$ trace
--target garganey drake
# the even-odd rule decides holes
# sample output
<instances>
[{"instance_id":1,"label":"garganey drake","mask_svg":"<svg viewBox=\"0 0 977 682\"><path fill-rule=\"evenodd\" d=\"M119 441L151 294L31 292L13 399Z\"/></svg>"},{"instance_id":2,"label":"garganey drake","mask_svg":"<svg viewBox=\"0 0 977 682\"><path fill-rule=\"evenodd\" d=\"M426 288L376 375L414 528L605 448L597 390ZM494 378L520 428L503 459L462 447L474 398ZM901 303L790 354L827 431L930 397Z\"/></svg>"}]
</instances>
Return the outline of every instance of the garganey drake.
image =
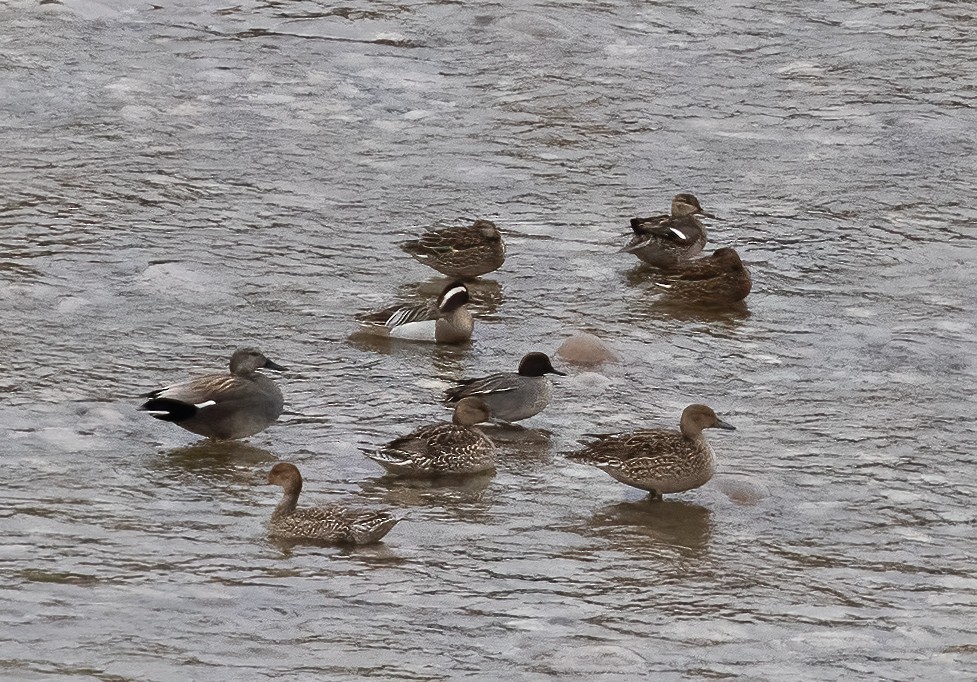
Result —
<instances>
[{"instance_id":1,"label":"garganey drake","mask_svg":"<svg viewBox=\"0 0 977 682\"><path fill-rule=\"evenodd\" d=\"M466 305L469 301L469 291L463 282L455 281L445 287L437 299L424 304L413 306L393 307L359 316L365 332L380 336L405 340L433 342L445 344L456 344L465 343L471 340L474 323L473 318Z\"/></svg>"}]
</instances>

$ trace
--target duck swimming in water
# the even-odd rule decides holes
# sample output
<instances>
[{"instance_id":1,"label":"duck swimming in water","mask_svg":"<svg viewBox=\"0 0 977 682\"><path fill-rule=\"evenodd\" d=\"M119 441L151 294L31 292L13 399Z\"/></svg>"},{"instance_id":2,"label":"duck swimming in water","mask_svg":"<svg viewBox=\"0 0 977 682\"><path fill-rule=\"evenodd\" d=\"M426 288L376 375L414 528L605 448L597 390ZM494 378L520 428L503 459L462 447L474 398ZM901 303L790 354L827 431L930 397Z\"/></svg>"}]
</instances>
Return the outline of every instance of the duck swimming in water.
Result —
<instances>
[{"instance_id":1,"label":"duck swimming in water","mask_svg":"<svg viewBox=\"0 0 977 682\"><path fill-rule=\"evenodd\" d=\"M700 215L711 218L715 216L703 210L697 198L693 194L679 193L673 199L671 205L671 215L662 215L645 218L633 218L630 222L633 233L632 239L619 251L632 253L645 263L658 267L665 267L693 257L702 251L707 241L706 227L695 216Z\"/></svg>"},{"instance_id":2,"label":"duck swimming in water","mask_svg":"<svg viewBox=\"0 0 977 682\"><path fill-rule=\"evenodd\" d=\"M504 241L496 225L488 220L478 219L469 227L452 227L428 232L417 239L401 243L401 248L420 262L447 276L465 279L471 279L496 270L504 263L506 253Z\"/></svg>"},{"instance_id":3,"label":"duck swimming in water","mask_svg":"<svg viewBox=\"0 0 977 682\"><path fill-rule=\"evenodd\" d=\"M292 463L280 462L270 470L267 483L281 486L284 490L284 496L273 513L269 525L271 535L285 540L308 540L331 544L344 544L361 545L375 543L385 536L400 520L386 512L378 511L349 509L336 504L320 507L298 508L297 504L303 483L299 470Z\"/></svg>"},{"instance_id":4,"label":"duck swimming in water","mask_svg":"<svg viewBox=\"0 0 977 682\"><path fill-rule=\"evenodd\" d=\"M149 392L144 397L150 398L139 409L147 412L156 419L172 422L193 433L217 440L246 438L263 430L276 421L282 412L284 403L282 393L273 381L257 371L265 368L281 371L285 370L253 347L236 350L230 360L230 372L226 374L211 374Z\"/></svg>"},{"instance_id":5,"label":"duck swimming in water","mask_svg":"<svg viewBox=\"0 0 977 682\"><path fill-rule=\"evenodd\" d=\"M625 433L591 435L595 440L586 444L582 450L566 455L568 459L599 468L620 482L649 492L652 498L657 499L666 494L687 491L701 486L711 479L715 470L715 458L712 450L702 434L703 429L713 427L730 430L736 429L719 418L710 407L694 403L685 408L681 417L679 430L651 429Z\"/></svg>"}]
</instances>

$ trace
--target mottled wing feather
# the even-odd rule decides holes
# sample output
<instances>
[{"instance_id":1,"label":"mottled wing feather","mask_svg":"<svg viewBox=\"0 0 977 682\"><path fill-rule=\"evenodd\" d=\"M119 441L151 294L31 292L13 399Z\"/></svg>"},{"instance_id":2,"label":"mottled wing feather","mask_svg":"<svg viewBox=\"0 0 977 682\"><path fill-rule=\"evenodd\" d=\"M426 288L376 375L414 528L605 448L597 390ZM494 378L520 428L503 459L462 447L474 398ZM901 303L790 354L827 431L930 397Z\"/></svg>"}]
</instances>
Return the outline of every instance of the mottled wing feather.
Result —
<instances>
[{"instance_id":1,"label":"mottled wing feather","mask_svg":"<svg viewBox=\"0 0 977 682\"><path fill-rule=\"evenodd\" d=\"M669 461L682 458L666 453L662 455L662 450L681 451L680 445L685 444L685 438L678 432L655 430L646 430L627 433L594 435L597 440L586 445L582 450L571 454L570 458L602 467L609 466L621 466L630 461L641 459L648 459L658 461Z\"/></svg>"},{"instance_id":2,"label":"mottled wing feather","mask_svg":"<svg viewBox=\"0 0 977 682\"><path fill-rule=\"evenodd\" d=\"M410 253L418 255L432 254L441 257L449 253L460 251L481 246L485 238L479 230L468 227L455 227L427 232L416 240L408 241L401 246Z\"/></svg>"},{"instance_id":3,"label":"mottled wing feather","mask_svg":"<svg viewBox=\"0 0 977 682\"><path fill-rule=\"evenodd\" d=\"M408 435L395 439L379 450L369 456L380 463L400 468L429 473L462 471L483 460L494 451L494 444L478 430L468 427L445 422L422 427Z\"/></svg>"},{"instance_id":4,"label":"mottled wing feather","mask_svg":"<svg viewBox=\"0 0 977 682\"><path fill-rule=\"evenodd\" d=\"M336 505L331 505L326 507L308 508L301 508L289 514L273 516L271 526L273 534L284 537L317 539L318 540L340 542L348 535L348 524L345 518L344 509Z\"/></svg>"},{"instance_id":5,"label":"mottled wing feather","mask_svg":"<svg viewBox=\"0 0 977 682\"><path fill-rule=\"evenodd\" d=\"M378 541L399 521L387 512L355 509L348 509L338 505L329 505L323 507L301 508L289 514L273 516L271 524L272 534L283 537L312 539L325 542L362 544Z\"/></svg>"}]
</instances>

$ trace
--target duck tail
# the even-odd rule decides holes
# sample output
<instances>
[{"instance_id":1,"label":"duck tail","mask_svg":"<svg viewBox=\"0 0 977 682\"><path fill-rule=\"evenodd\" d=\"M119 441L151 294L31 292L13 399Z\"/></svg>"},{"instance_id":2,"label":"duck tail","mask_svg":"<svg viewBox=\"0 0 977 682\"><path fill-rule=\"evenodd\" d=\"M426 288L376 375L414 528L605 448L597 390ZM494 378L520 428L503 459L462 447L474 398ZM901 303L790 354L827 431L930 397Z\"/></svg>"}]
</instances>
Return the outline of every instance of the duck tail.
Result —
<instances>
[{"instance_id":1,"label":"duck tail","mask_svg":"<svg viewBox=\"0 0 977 682\"><path fill-rule=\"evenodd\" d=\"M150 416L163 421L174 422L179 422L192 418L198 411L198 407L194 405L185 402L167 398L154 398L143 404L139 409L150 413Z\"/></svg>"}]
</instances>

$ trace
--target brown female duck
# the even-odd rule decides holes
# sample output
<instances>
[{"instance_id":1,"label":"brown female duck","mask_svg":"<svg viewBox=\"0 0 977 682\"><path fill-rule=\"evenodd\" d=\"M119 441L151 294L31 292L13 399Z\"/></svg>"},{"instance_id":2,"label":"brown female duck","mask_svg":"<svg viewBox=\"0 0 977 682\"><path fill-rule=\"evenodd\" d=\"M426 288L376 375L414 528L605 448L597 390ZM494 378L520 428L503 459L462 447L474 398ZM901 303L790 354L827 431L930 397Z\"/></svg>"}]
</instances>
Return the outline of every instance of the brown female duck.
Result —
<instances>
[{"instance_id":1,"label":"brown female duck","mask_svg":"<svg viewBox=\"0 0 977 682\"><path fill-rule=\"evenodd\" d=\"M702 486L714 475L715 459L712 450L702 434L703 429L713 427L731 430L735 428L717 417L714 411L705 405L694 404L685 408L681 417L680 430L652 429L626 433L592 435L596 440L587 444L582 450L566 455L569 459L597 467L622 483L648 491L655 500L664 494L682 492Z\"/></svg>"},{"instance_id":2,"label":"brown female duck","mask_svg":"<svg viewBox=\"0 0 977 682\"><path fill-rule=\"evenodd\" d=\"M469 227L452 227L428 232L417 239L401 243L401 248L420 262L447 276L469 279L491 272L501 267L505 259L505 245L501 233L493 222L479 218Z\"/></svg>"},{"instance_id":3,"label":"brown female duck","mask_svg":"<svg viewBox=\"0 0 977 682\"><path fill-rule=\"evenodd\" d=\"M474 425L488 420L492 416L489 408L480 398L471 397L460 400L455 407L452 423L442 422L422 427L407 435L394 440L375 452L365 451L366 455L381 465L390 473L410 477L431 477L449 474L471 474L489 471L495 468L496 449L494 443Z\"/></svg>"},{"instance_id":4,"label":"brown female duck","mask_svg":"<svg viewBox=\"0 0 977 682\"><path fill-rule=\"evenodd\" d=\"M303 481L300 472L292 463L280 462L272 468L268 476L268 483L281 486L284 490L284 496L273 513L269 526L271 535L285 540L309 540L330 544L349 544L362 545L378 542L400 521L387 512L351 509L336 505L308 508L297 508L298 499L302 489Z\"/></svg>"},{"instance_id":5,"label":"brown female duck","mask_svg":"<svg viewBox=\"0 0 977 682\"><path fill-rule=\"evenodd\" d=\"M656 284L663 292L664 297L671 302L684 302L695 305L714 306L736 303L746 298L751 291L752 281L750 274L735 249L725 247L715 250L711 256L678 263L663 271Z\"/></svg>"}]
</instances>

